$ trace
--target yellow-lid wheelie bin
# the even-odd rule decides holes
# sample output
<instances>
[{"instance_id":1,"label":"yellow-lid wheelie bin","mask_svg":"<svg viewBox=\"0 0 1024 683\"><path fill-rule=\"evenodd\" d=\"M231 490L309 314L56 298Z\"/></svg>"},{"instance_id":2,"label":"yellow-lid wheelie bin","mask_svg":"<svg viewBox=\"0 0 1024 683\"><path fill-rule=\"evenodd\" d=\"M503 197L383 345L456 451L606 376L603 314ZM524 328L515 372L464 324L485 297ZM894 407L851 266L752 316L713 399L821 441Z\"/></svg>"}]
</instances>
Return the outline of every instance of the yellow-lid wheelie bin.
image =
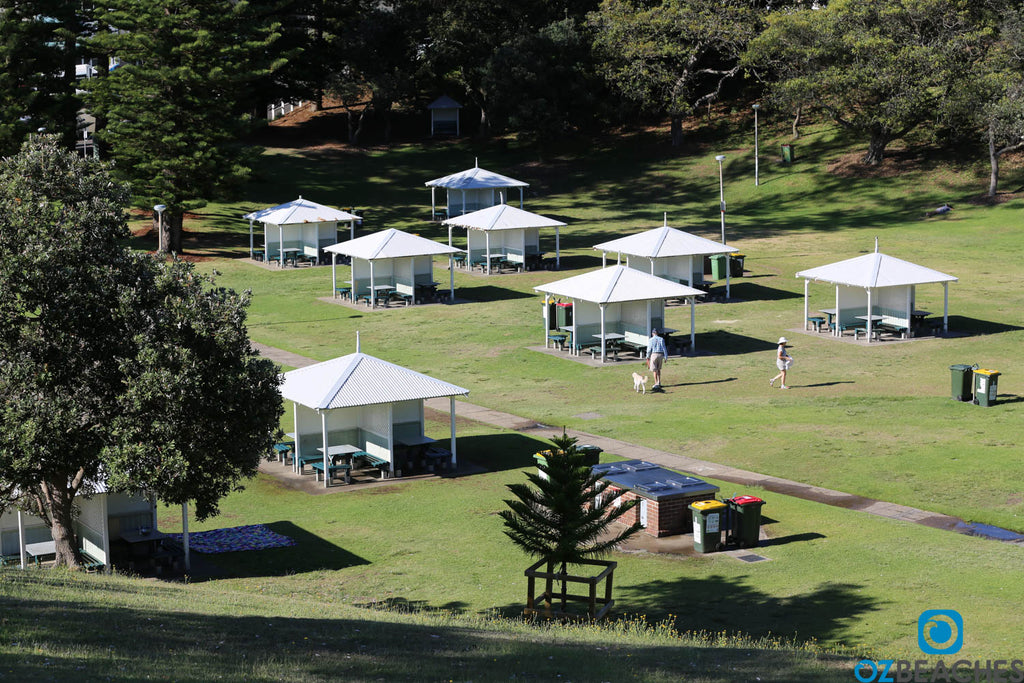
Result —
<instances>
[{"instance_id":1,"label":"yellow-lid wheelie bin","mask_svg":"<svg viewBox=\"0 0 1024 683\"><path fill-rule=\"evenodd\" d=\"M1000 373L997 371L986 369L973 369L974 383L974 404L987 407L995 404L997 397L997 386Z\"/></svg>"},{"instance_id":2,"label":"yellow-lid wheelie bin","mask_svg":"<svg viewBox=\"0 0 1024 683\"><path fill-rule=\"evenodd\" d=\"M689 505L693 518L694 540L694 550L700 553L715 552L723 548L722 537L726 507L725 503L715 500L696 501Z\"/></svg>"}]
</instances>

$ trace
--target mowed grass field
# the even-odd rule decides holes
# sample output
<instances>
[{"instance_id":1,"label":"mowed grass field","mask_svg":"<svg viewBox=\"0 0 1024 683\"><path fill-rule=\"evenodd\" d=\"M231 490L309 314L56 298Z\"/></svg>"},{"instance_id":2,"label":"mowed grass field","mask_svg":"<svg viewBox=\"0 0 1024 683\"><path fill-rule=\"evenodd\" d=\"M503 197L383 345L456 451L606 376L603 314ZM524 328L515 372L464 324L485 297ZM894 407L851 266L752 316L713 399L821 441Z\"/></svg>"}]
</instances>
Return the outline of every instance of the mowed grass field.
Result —
<instances>
[{"instance_id":1,"label":"mowed grass field","mask_svg":"<svg viewBox=\"0 0 1024 683\"><path fill-rule=\"evenodd\" d=\"M189 256L225 286L253 291L249 333L259 342L321 360L353 352L358 331L364 352L466 387L471 401L559 428L569 427L773 475L1024 531L1024 478L1020 442L1021 255L1020 198L989 205L972 201L986 185L984 167L928 158L912 150L894 153L899 163L867 177L845 172L854 146L823 125L796 142L796 163L784 167L776 151L785 131L762 127L761 186L754 187L751 133L718 131L714 141L672 151L657 132L631 134L539 158L521 150L458 142L374 150L271 148L245 202L207 207L187 223ZM918 658L916 620L923 609L957 608L966 620L963 658L1021 657L1024 549L717 482L725 493L762 494L770 543L757 551L770 561L748 564L726 558L617 553L616 614L691 630L813 641L871 656ZM223 515L196 529L263 523L300 541L298 548L215 557L226 576L186 587L194 608L232 596L271 596L279 605L310 600L331 607L403 605L429 611L515 616L525 600L527 559L503 536L497 510L543 444L516 434L467 423L460 428L459 456L490 469L484 474L321 496L298 494L263 475L223 503ZM456 272L458 304L361 311L319 300L331 294L330 267L268 270L247 261L248 227L241 214L302 196L326 204L358 208L367 221L359 235L391 226L446 240L447 229L430 221L428 180L472 166L474 155L484 167L531 183L524 208L562 220L563 271L494 276ZM714 240L719 236L717 153L724 153L728 243L746 254L747 273L733 283L730 301L697 305L697 355L669 360L663 395L635 395L628 362L593 368L529 349L543 343L540 297L533 287L601 265L592 244L667 223ZM803 283L793 273L873 251L876 237L882 252L959 277L950 287L951 337L864 346L803 332ZM951 401L949 364L970 362L1001 371L999 404L987 409ZM796 362L787 392L767 387L774 370L774 342L781 334L791 338ZM917 289L917 307L942 312L942 286L925 284ZM811 310L829 306L834 292L825 284L811 284ZM689 308L671 307L666 325L688 330ZM924 212L948 200L956 209L944 218L923 219ZM1020 171L1007 163L1003 186L1020 185ZM166 510L160 528L174 530L178 513ZM134 239L136 248L153 249L152 234ZM448 425L436 422L427 433L442 439ZM553 252L553 235L542 235L543 247ZM435 279L447 283L448 271L438 267Z\"/></svg>"}]
</instances>

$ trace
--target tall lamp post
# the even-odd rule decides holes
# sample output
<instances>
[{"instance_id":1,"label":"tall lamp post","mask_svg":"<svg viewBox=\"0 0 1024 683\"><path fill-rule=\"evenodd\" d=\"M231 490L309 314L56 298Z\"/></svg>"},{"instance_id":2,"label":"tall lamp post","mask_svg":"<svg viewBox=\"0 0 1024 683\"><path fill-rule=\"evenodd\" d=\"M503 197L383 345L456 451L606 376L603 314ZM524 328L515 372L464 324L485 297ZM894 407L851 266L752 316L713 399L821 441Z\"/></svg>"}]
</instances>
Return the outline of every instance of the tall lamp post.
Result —
<instances>
[{"instance_id":1,"label":"tall lamp post","mask_svg":"<svg viewBox=\"0 0 1024 683\"><path fill-rule=\"evenodd\" d=\"M158 216L158 251L163 251L165 246L164 241L164 231L162 221L162 213L167 209L166 205L158 204L153 207Z\"/></svg>"},{"instance_id":2,"label":"tall lamp post","mask_svg":"<svg viewBox=\"0 0 1024 683\"><path fill-rule=\"evenodd\" d=\"M715 158L719 166L720 190L720 202L721 224L721 238L722 244L726 244L725 229L725 220L726 204L724 198L723 171L723 162L726 157L723 155L717 155Z\"/></svg>"},{"instance_id":3,"label":"tall lamp post","mask_svg":"<svg viewBox=\"0 0 1024 683\"><path fill-rule=\"evenodd\" d=\"M758 113L760 106L759 104L753 104L752 107L754 112L755 136L755 186L759 186L759 160L758 137Z\"/></svg>"}]
</instances>

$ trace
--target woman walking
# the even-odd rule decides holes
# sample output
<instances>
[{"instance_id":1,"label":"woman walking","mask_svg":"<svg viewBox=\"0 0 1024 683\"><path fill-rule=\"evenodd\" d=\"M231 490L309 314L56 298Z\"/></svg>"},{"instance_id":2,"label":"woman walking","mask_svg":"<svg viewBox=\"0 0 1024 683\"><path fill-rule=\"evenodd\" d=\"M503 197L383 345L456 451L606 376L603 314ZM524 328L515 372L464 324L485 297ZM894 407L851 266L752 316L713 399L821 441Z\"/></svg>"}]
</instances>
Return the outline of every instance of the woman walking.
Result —
<instances>
[{"instance_id":1,"label":"woman walking","mask_svg":"<svg viewBox=\"0 0 1024 683\"><path fill-rule=\"evenodd\" d=\"M780 337L778 344L776 364L780 372L776 376L769 380L769 385L774 386L775 381L781 379L781 389L790 389L786 384L786 378L788 369L792 366L793 360L792 356L788 353L788 340L784 337Z\"/></svg>"}]
</instances>

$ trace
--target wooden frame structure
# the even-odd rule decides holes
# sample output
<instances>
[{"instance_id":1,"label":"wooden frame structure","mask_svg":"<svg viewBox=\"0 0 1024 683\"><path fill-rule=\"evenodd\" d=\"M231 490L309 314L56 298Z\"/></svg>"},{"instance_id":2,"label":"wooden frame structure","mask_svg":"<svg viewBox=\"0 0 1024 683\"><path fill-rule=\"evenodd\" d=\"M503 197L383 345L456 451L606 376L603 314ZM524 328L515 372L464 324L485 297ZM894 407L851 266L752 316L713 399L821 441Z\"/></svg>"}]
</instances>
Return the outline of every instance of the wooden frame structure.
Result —
<instances>
[{"instance_id":1,"label":"wooden frame structure","mask_svg":"<svg viewBox=\"0 0 1024 683\"><path fill-rule=\"evenodd\" d=\"M612 597L613 581L613 573L618 563L614 561L594 560L581 561L573 564L591 565L604 568L596 575L587 577L554 572L554 561L542 558L524 571L528 581L527 605L524 611L525 616L542 616L547 618L574 619L584 615L568 611L564 607L567 602L585 602L587 606L587 617L591 620L595 621L604 617L614 604ZM567 583L582 583L589 587L587 595L570 594L567 587ZM539 595L536 595L537 579L544 580L545 591ZM601 581L605 581L604 596L598 597L598 587ZM556 580L562 585L561 593L554 590ZM563 605L562 610L555 606L556 599ZM539 571L540 565L547 565L547 571Z\"/></svg>"}]
</instances>

